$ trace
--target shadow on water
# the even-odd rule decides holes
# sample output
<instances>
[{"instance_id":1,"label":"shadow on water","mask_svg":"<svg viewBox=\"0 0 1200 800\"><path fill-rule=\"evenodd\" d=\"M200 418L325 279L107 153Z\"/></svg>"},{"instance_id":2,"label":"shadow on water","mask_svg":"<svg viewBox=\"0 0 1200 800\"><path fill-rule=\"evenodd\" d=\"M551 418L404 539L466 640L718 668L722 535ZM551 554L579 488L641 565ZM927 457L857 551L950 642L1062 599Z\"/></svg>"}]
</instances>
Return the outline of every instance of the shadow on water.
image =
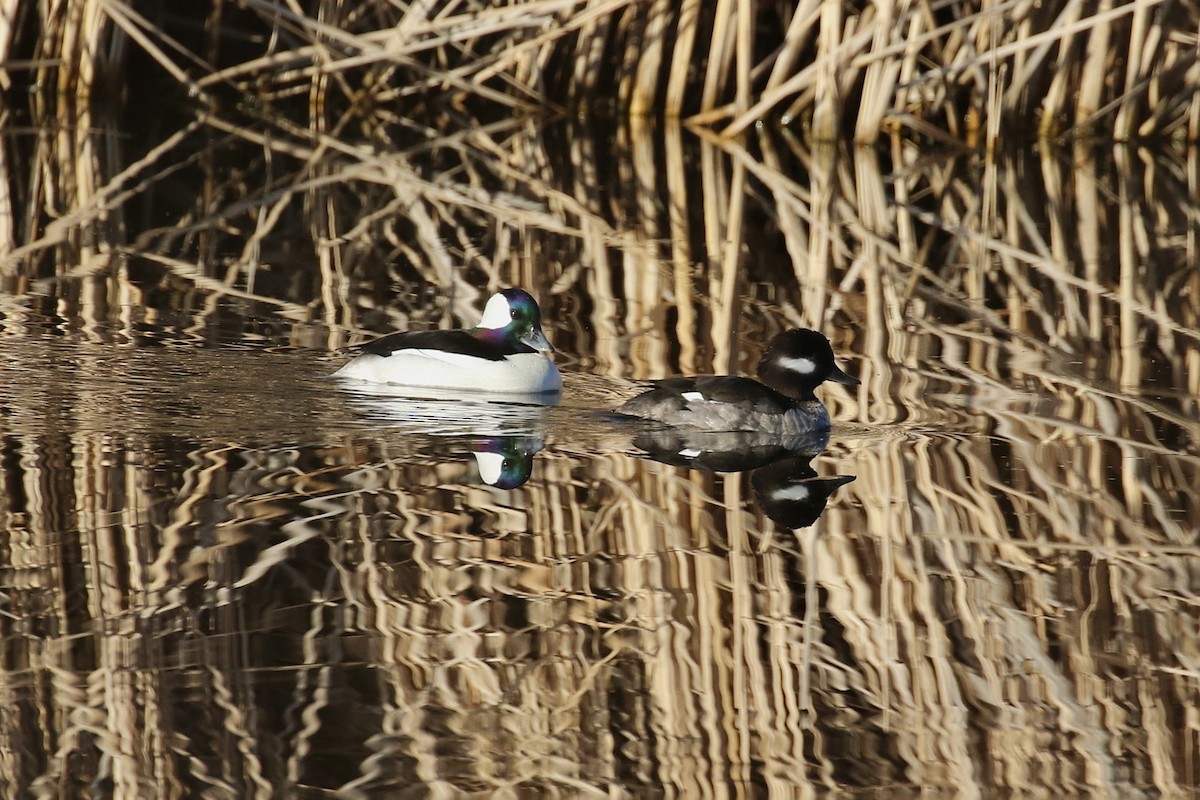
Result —
<instances>
[{"instance_id":1,"label":"shadow on water","mask_svg":"<svg viewBox=\"0 0 1200 800\"><path fill-rule=\"evenodd\" d=\"M1142 153L1000 154L985 188L977 160L901 146L887 153L809 151L783 129L728 142L632 124L596 140L586 130L515 120L438 143L341 151L313 160L282 124L269 140L195 129L102 221L91 198L76 196L81 216L0 259L0 468L3 480L0 611L4 664L1 781L32 793L270 796L278 793L676 796L810 794L914 796L932 792L1161 796L1197 788L1200 739L1193 711L1200 656L1194 621L1200 476L1194 203L1185 192L1195 161ZM333 382L339 347L373 332L474 323L491 288L518 283L538 296L566 383L558 405L408 397ZM864 384L819 390L837 423L829 441L727 440L645 428L608 413L644 379L678 373L749 372L771 334L801 324L824 330Z\"/></svg>"}]
</instances>

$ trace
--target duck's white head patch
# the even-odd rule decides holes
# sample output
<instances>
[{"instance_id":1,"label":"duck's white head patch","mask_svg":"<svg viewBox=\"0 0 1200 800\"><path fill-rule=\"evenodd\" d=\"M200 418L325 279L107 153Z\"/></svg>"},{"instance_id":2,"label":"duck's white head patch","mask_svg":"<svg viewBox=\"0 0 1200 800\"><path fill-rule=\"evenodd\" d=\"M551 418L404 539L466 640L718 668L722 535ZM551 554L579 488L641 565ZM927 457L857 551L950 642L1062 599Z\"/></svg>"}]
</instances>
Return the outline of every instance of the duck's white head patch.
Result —
<instances>
[{"instance_id":1,"label":"duck's white head patch","mask_svg":"<svg viewBox=\"0 0 1200 800\"><path fill-rule=\"evenodd\" d=\"M512 321L512 313L507 299L504 295L497 293L492 296L485 307L483 315L477 327L488 329L499 329L507 327Z\"/></svg>"},{"instance_id":2,"label":"duck's white head patch","mask_svg":"<svg viewBox=\"0 0 1200 800\"><path fill-rule=\"evenodd\" d=\"M785 357L778 360L778 365L786 369L805 375L813 373L817 368L816 362L811 359L804 357Z\"/></svg>"}]
</instances>

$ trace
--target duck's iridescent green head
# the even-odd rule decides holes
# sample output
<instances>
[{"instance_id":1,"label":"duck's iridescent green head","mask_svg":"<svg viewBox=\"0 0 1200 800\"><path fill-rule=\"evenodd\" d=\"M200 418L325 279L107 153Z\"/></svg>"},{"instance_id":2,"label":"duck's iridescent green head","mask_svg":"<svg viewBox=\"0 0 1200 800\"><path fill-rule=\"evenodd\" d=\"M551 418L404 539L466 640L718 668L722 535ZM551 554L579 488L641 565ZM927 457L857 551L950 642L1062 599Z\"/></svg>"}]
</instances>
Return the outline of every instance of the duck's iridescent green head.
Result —
<instances>
[{"instance_id":1,"label":"duck's iridescent green head","mask_svg":"<svg viewBox=\"0 0 1200 800\"><path fill-rule=\"evenodd\" d=\"M536 437L510 437L493 437L476 443L474 453L481 479L485 483L500 489L514 489L524 484L531 476L533 456L543 448L542 441Z\"/></svg>"},{"instance_id":2,"label":"duck's iridescent green head","mask_svg":"<svg viewBox=\"0 0 1200 800\"><path fill-rule=\"evenodd\" d=\"M479 336L489 340L498 340L518 341L537 351L552 352L553 348L542 331L540 310L534 298L522 289L510 288L494 294L487 304L477 329Z\"/></svg>"}]
</instances>

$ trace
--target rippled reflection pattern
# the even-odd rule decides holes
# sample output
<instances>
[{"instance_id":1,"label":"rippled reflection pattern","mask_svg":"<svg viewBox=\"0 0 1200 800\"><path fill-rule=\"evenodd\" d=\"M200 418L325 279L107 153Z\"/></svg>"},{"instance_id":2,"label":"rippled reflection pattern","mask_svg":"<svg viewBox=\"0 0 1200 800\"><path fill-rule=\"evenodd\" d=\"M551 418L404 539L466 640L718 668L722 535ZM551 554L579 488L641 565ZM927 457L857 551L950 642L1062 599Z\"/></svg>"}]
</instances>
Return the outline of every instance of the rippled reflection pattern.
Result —
<instances>
[{"instance_id":1,"label":"rippled reflection pattern","mask_svg":"<svg viewBox=\"0 0 1200 800\"><path fill-rule=\"evenodd\" d=\"M1045 524L1052 513L1083 514L1088 496L1054 483L1037 496L1016 484L1039 485L1038 467L1068 454L1053 442L996 472L989 440L972 434L845 437L826 458L860 476L839 490L861 494L829 511L829 524L792 533L765 520L746 474L674 467L631 455L536 452L527 484L503 490L482 482L469 438L424 457L404 429L393 438L356 432L342 442L261 448L117 432L4 437L6 513L4 618L6 779L42 793L136 793L142 785L173 795L271 795L279 785L336 788L349 797L427 791L589 794L617 784L630 792L696 794L746 784L784 792L811 769L842 786L952 786L962 772L991 785L1147 783L1141 770L1190 740L1187 712L1194 697L1191 541L1148 536L1145 519L1107 530ZM1114 754L1115 736L1139 746Z\"/></svg>"}]
</instances>

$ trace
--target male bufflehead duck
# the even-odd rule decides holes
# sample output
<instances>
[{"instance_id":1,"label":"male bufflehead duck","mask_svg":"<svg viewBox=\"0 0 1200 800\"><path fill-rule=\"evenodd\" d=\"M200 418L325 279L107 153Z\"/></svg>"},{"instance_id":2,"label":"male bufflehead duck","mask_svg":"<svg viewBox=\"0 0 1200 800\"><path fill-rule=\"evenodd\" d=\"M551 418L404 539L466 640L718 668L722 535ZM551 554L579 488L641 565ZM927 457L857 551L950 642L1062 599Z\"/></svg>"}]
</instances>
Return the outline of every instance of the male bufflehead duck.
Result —
<instances>
[{"instance_id":1,"label":"male bufflehead duck","mask_svg":"<svg viewBox=\"0 0 1200 800\"><path fill-rule=\"evenodd\" d=\"M537 394L558 392L561 388L561 375L545 353L554 351L541 329L539 308L534 298L521 289L511 288L494 294L486 305L480 322L472 329L409 331L393 333L360 346L361 353L338 370L333 376L403 386L499 394Z\"/></svg>"},{"instance_id":2,"label":"male bufflehead duck","mask_svg":"<svg viewBox=\"0 0 1200 800\"><path fill-rule=\"evenodd\" d=\"M654 387L616 408L617 413L652 420L677 427L714 431L759 431L784 435L797 435L830 429L830 419L824 406L812 392L822 382L828 380L855 386L861 382L836 366L831 345L821 333L807 329L792 329L779 334L772 339L757 368L758 381L747 377L723 376L676 377L652 382Z\"/></svg>"}]
</instances>

